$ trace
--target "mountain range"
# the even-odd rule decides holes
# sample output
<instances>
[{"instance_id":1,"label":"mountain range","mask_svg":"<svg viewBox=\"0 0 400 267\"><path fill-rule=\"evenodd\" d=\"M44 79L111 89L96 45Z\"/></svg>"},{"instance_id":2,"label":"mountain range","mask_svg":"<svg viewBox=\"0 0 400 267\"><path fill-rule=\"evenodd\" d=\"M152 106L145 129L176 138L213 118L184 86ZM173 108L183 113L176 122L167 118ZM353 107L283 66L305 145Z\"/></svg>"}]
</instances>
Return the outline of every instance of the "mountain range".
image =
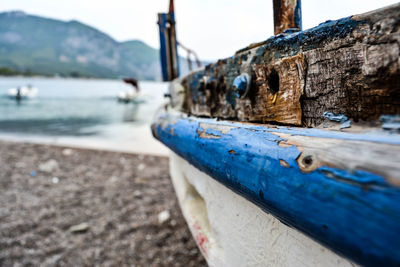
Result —
<instances>
[{"instance_id":1,"label":"mountain range","mask_svg":"<svg viewBox=\"0 0 400 267\"><path fill-rule=\"evenodd\" d=\"M22 73L33 73L42 75L81 76L85 77L104 78L132 77L142 80L161 80L161 74L158 50L139 40L134 40L122 42L118 42L108 35L94 28L75 20L67 21L46 18L27 14L21 11L0 12L0 68ZM180 57L181 72L187 72L187 64L185 59Z\"/></svg>"}]
</instances>

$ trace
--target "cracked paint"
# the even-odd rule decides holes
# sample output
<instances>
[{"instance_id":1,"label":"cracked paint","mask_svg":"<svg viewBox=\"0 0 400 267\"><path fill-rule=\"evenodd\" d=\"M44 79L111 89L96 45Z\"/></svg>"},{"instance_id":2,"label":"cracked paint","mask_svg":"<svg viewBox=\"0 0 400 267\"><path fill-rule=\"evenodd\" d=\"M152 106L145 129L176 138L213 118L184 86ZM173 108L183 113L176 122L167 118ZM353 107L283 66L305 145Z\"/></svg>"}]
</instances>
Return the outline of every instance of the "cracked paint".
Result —
<instances>
[{"instance_id":1,"label":"cracked paint","mask_svg":"<svg viewBox=\"0 0 400 267\"><path fill-rule=\"evenodd\" d=\"M377 264L395 265L400 263L400 239L397 238L400 231L400 188L390 183L383 177L368 171L355 169L349 170L323 165L304 173L297 162L302 152L295 145L289 146L280 145L285 139L277 136L282 133L292 135L315 136L345 140L359 140L367 142L380 141L400 145L400 137L384 138L378 135L364 134L353 134L312 129L305 129L285 127L269 128L263 126L205 119L179 119L168 127L174 128L173 135L159 122L152 126L156 137L171 149L197 168L275 216L280 220L317 240L332 249L362 264ZM217 134L220 138L199 138L198 130L207 132L207 123L212 130L209 134ZM282 160L291 167L282 166ZM234 149L234 154L226 153ZM230 128L223 132L225 126ZM216 127L222 130L215 132Z\"/></svg>"}]
</instances>

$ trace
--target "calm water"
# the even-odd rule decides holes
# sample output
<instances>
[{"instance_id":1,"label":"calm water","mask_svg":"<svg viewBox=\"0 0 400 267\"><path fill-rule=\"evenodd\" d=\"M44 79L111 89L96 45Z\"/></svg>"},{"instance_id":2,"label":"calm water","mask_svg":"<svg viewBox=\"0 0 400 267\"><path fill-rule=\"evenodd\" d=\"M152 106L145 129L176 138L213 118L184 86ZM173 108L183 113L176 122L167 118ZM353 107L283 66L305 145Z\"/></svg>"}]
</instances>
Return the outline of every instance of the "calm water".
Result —
<instances>
[{"instance_id":1,"label":"calm water","mask_svg":"<svg viewBox=\"0 0 400 267\"><path fill-rule=\"evenodd\" d=\"M127 124L132 125L145 124L151 121L156 110L160 105L163 99L163 94L166 89L165 83L146 82L140 83L143 94L135 103L123 104L116 101L117 92L127 90L131 87L119 81L109 80L59 79L27 78L0 78L0 132L18 133L42 135L63 135L74 136L99 134L111 125ZM7 97L7 89L31 84L38 88L39 92L36 98L18 102Z\"/></svg>"},{"instance_id":2,"label":"calm water","mask_svg":"<svg viewBox=\"0 0 400 267\"><path fill-rule=\"evenodd\" d=\"M99 80L42 78L0 78L0 135L51 138L62 138L67 137L76 139L87 140L81 138L91 138L101 142L107 139L112 140L116 143L131 143L142 144L149 141L151 137L147 136L143 139L143 135L150 135L149 125L156 111L163 101L163 95L167 89L167 83L147 82L141 82L140 86L143 94L135 103L118 103L116 96L119 91L129 90L131 86L116 80ZM18 101L8 98L7 93L9 88L26 85L31 84L39 90L38 95L33 99Z\"/></svg>"}]
</instances>

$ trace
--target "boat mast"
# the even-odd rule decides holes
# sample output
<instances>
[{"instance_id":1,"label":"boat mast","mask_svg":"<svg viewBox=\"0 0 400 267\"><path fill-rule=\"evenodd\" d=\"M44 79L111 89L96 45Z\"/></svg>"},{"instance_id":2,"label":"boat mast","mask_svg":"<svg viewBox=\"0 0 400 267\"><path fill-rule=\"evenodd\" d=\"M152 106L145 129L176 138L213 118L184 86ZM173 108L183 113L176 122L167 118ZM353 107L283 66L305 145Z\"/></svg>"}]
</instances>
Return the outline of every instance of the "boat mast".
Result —
<instances>
[{"instance_id":1,"label":"boat mast","mask_svg":"<svg viewBox=\"0 0 400 267\"><path fill-rule=\"evenodd\" d=\"M160 37L160 54L162 73L163 81L171 81L179 76L179 65L177 49L177 44L175 22L174 1L170 0L169 9L169 13L158 13L158 21Z\"/></svg>"}]
</instances>

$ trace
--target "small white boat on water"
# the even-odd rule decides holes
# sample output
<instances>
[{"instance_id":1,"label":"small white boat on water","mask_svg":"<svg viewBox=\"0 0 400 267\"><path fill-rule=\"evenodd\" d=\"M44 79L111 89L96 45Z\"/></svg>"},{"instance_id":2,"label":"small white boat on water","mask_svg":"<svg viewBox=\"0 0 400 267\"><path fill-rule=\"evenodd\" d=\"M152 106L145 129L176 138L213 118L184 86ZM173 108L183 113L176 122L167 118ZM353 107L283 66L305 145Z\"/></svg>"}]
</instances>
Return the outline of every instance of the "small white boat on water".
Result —
<instances>
[{"instance_id":1,"label":"small white boat on water","mask_svg":"<svg viewBox=\"0 0 400 267\"><path fill-rule=\"evenodd\" d=\"M137 80L133 78L125 78L122 80L126 83L132 85L135 90L132 89L124 91L120 91L117 95L118 102L128 103L137 100L138 97L142 95L141 94Z\"/></svg>"},{"instance_id":2,"label":"small white boat on water","mask_svg":"<svg viewBox=\"0 0 400 267\"><path fill-rule=\"evenodd\" d=\"M38 89L29 85L27 86L18 87L14 88L10 88L8 91L8 96L11 98L20 100L21 99L28 99L36 97L38 92Z\"/></svg>"},{"instance_id":3,"label":"small white boat on water","mask_svg":"<svg viewBox=\"0 0 400 267\"><path fill-rule=\"evenodd\" d=\"M130 90L126 91L122 91L118 92L117 96L118 102L128 103L133 101L139 98L141 95L140 90L139 92L134 90Z\"/></svg>"}]
</instances>

